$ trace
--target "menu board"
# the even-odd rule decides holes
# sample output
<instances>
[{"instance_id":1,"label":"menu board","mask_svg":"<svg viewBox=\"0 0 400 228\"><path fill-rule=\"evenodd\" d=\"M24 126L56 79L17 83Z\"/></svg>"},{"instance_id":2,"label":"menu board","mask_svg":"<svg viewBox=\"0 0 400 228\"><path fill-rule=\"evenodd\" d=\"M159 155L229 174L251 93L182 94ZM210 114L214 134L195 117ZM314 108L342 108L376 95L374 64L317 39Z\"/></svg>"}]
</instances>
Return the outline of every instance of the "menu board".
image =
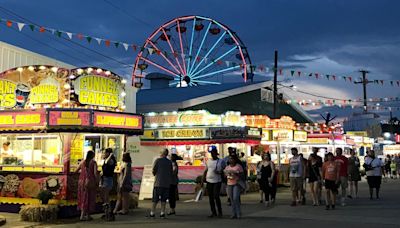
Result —
<instances>
[{"instance_id":1,"label":"menu board","mask_svg":"<svg viewBox=\"0 0 400 228\"><path fill-rule=\"evenodd\" d=\"M58 111L50 110L48 116L49 116L48 125L51 126L89 126L92 124L91 123L90 119L91 115L90 111Z\"/></svg>"},{"instance_id":2,"label":"menu board","mask_svg":"<svg viewBox=\"0 0 400 228\"><path fill-rule=\"evenodd\" d=\"M84 136L80 134L79 133L72 141L70 151L70 159L72 164L77 165L78 165L78 161L79 159L83 159L83 154L84 140Z\"/></svg>"},{"instance_id":3,"label":"menu board","mask_svg":"<svg viewBox=\"0 0 400 228\"><path fill-rule=\"evenodd\" d=\"M155 178L152 172L153 165L145 165L144 168L141 183L139 195L139 200L150 199L152 198L154 183Z\"/></svg>"},{"instance_id":4,"label":"menu board","mask_svg":"<svg viewBox=\"0 0 400 228\"><path fill-rule=\"evenodd\" d=\"M34 111L14 112L4 111L0 112L0 128L5 127L35 127L35 126L39 127L43 127L45 125L46 119L45 112L46 111L43 110L39 111Z\"/></svg>"}]
</instances>

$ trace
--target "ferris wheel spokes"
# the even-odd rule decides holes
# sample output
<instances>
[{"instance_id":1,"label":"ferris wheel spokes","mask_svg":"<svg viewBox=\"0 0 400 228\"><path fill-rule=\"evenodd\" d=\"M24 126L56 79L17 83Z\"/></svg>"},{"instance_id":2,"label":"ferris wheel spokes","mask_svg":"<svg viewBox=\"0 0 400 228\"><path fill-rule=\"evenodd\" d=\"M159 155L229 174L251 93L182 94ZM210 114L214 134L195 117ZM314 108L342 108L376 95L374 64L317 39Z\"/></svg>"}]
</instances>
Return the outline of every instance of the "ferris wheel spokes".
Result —
<instances>
[{"instance_id":1,"label":"ferris wheel spokes","mask_svg":"<svg viewBox=\"0 0 400 228\"><path fill-rule=\"evenodd\" d=\"M180 25L179 20L175 21L177 22L177 26L179 37L181 52L181 57L184 71L185 75L187 75L187 71L184 57L184 52L182 40L181 29Z\"/></svg>"},{"instance_id":2,"label":"ferris wheel spokes","mask_svg":"<svg viewBox=\"0 0 400 228\"><path fill-rule=\"evenodd\" d=\"M181 76L178 74L177 74L170 70L152 61L142 56L140 56L140 59L154 66L159 68L160 69L165 70L163 71L167 72L173 76L176 77L180 78Z\"/></svg>"},{"instance_id":3,"label":"ferris wheel spokes","mask_svg":"<svg viewBox=\"0 0 400 228\"><path fill-rule=\"evenodd\" d=\"M204 42L207 37L208 33L207 31L211 28L212 22L213 21L210 21L204 36L201 42L200 46L197 51L196 55L190 68L190 70L189 74L192 74L192 70L196 61L199 56L201 50L204 44Z\"/></svg>"},{"instance_id":4,"label":"ferris wheel spokes","mask_svg":"<svg viewBox=\"0 0 400 228\"><path fill-rule=\"evenodd\" d=\"M193 24L191 37L189 51L189 55L187 59L188 59L187 62L187 71L189 74L190 70L190 64L192 53L193 42L195 30L196 20L196 16L193 21Z\"/></svg>"},{"instance_id":5,"label":"ferris wheel spokes","mask_svg":"<svg viewBox=\"0 0 400 228\"><path fill-rule=\"evenodd\" d=\"M175 58L177 64L180 69L180 71L182 74L186 74L186 73L183 69L175 54L176 54L176 53L172 45L171 44L170 40L167 34L166 33L164 28L160 29L162 30L163 34L166 39L166 41L167 41L171 51Z\"/></svg>"},{"instance_id":6,"label":"ferris wheel spokes","mask_svg":"<svg viewBox=\"0 0 400 228\"><path fill-rule=\"evenodd\" d=\"M205 60L206 59L207 59L209 55L215 48L225 35L226 33L226 31L224 31L224 32L214 44L206 54L197 65L192 72L196 72L196 71ZM191 73L190 75L192 75Z\"/></svg>"},{"instance_id":7,"label":"ferris wheel spokes","mask_svg":"<svg viewBox=\"0 0 400 228\"><path fill-rule=\"evenodd\" d=\"M232 48L216 59L198 71L192 74L191 73L191 77L195 79L197 75L198 75L205 70L211 66L216 63L227 55L231 53L232 52L238 48L236 46Z\"/></svg>"},{"instance_id":8,"label":"ferris wheel spokes","mask_svg":"<svg viewBox=\"0 0 400 228\"><path fill-rule=\"evenodd\" d=\"M236 66L234 66L220 70L208 73L194 77L193 78L192 80L194 81L199 79L201 78L208 77L213 75L222 73L227 71L231 71L239 68L241 67L238 65Z\"/></svg>"},{"instance_id":9,"label":"ferris wheel spokes","mask_svg":"<svg viewBox=\"0 0 400 228\"><path fill-rule=\"evenodd\" d=\"M148 41L151 45L157 52L158 50L160 54L170 66L172 66L178 75L179 73L180 75L180 72L175 66L160 50L152 41L148 40Z\"/></svg>"}]
</instances>

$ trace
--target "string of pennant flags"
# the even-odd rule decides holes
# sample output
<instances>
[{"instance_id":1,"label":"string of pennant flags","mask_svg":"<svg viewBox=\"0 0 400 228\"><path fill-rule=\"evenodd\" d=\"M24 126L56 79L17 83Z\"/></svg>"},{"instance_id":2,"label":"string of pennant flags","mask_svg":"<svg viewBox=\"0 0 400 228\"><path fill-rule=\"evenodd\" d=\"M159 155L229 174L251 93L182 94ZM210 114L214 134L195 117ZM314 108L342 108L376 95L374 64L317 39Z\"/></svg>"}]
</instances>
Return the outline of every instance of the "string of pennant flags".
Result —
<instances>
[{"instance_id":1,"label":"string of pennant flags","mask_svg":"<svg viewBox=\"0 0 400 228\"><path fill-rule=\"evenodd\" d=\"M347 108L349 107L353 109L358 108L363 108L363 105L347 104L333 104L335 103L329 104L325 104L307 103L302 103L298 105L300 105L306 107L316 107L320 106L331 107L335 106L336 107L343 108ZM392 106L374 105L367 105L368 109L373 110L384 111L382 110L391 111L400 111L400 106Z\"/></svg>"},{"instance_id":2,"label":"string of pennant flags","mask_svg":"<svg viewBox=\"0 0 400 228\"><path fill-rule=\"evenodd\" d=\"M364 101L363 100L362 98L358 98L354 99L290 99L284 100L287 104L294 103L301 105L337 105L339 104L344 105L348 105L357 104ZM381 102L387 103L385 102L400 102L400 97L386 97L384 98L371 98L367 99L368 102L372 102L376 103Z\"/></svg>"},{"instance_id":3,"label":"string of pennant flags","mask_svg":"<svg viewBox=\"0 0 400 228\"><path fill-rule=\"evenodd\" d=\"M62 37L66 37L71 40L75 38L79 40L86 40L89 45L93 40L99 45L104 45L107 47L115 46L113 47L118 48L123 47L125 51L132 49L134 52L139 51L147 51L151 55L155 54L160 55L162 54L166 56L171 55L175 57L181 55L185 59L194 57L176 52L161 51L161 50L130 43L103 38L96 37L79 33L65 31L61 29L56 29L17 21L8 19L0 18L0 23L4 23L7 27L11 28L16 26L21 33L26 27L33 32L43 33L48 32L60 38ZM278 69L266 67L265 65L261 64L257 65L251 64L245 66L254 73L265 73L277 71L279 77L280 76L295 78L305 77L311 79L324 79L336 81L337 80L342 80L353 84L358 77L348 76L341 76L334 74L327 74L311 72L305 72L300 70L279 68ZM240 66L243 67L242 65L232 61L227 61L217 60L199 56L197 56L196 61L199 62L203 60L206 62L210 61L220 65L224 64L228 67ZM369 80L369 82L379 85L387 85L400 87L400 80L382 80Z\"/></svg>"}]
</instances>

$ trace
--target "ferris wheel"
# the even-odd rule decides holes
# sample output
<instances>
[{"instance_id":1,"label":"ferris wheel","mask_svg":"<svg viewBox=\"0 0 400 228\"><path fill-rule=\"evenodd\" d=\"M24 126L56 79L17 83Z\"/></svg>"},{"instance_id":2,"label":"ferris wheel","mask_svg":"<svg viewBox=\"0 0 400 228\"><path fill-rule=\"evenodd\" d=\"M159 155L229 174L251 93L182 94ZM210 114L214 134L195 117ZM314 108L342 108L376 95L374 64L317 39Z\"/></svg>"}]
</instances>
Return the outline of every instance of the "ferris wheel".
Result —
<instances>
[{"instance_id":1,"label":"ferris wheel","mask_svg":"<svg viewBox=\"0 0 400 228\"><path fill-rule=\"evenodd\" d=\"M170 83L170 86L192 86L212 84L221 84L221 77L228 75L236 76L241 75L244 81L251 80L254 76L250 58L246 47L236 33L231 30L227 26L207 17L199 16L184 16L173 19L164 24L157 29L147 38L136 59L133 72L133 83L142 83L142 79L149 73L157 72L173 76L175 80Z\"/></svg>"}]
</instances>

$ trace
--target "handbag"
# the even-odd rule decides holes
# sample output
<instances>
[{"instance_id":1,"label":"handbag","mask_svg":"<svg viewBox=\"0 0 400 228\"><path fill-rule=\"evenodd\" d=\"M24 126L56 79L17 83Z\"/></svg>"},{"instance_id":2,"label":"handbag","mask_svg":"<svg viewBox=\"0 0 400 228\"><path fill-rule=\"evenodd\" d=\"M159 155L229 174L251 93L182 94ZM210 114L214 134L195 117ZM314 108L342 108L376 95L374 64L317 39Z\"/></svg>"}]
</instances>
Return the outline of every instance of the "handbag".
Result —
<instances>
[{"instance_id":1,"label":"handbag","mask_svg":"<svg viewBox=\"0 0 400 228\"><path fill-rule=\"evenodd\" d=\"M365 171L370 171L374 169L374 166L373 168L372 164L375 159L374 159L369 163L371 164L364 163L363 165L363 169L364 167Z\"/></svg>"}]
</instances>

